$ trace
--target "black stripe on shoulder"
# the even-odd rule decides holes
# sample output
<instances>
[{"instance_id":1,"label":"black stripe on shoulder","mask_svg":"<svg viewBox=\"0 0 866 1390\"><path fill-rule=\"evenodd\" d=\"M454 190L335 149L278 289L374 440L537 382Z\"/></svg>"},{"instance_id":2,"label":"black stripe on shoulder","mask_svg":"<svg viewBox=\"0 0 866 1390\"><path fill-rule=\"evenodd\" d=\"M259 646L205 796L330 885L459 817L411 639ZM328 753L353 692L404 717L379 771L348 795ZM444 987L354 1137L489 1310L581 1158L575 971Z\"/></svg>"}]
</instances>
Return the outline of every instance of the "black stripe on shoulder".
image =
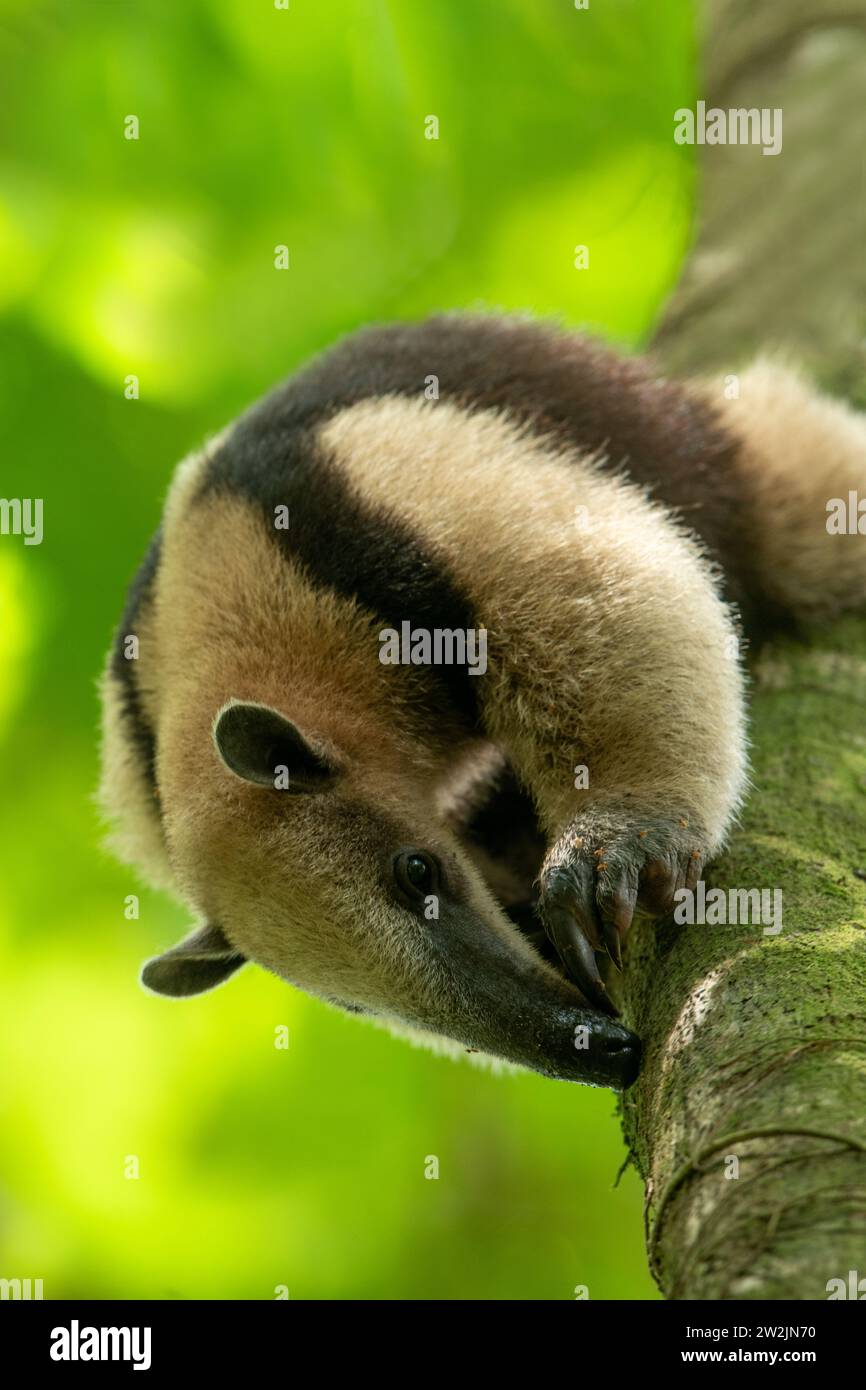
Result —
<instances>
[{"instance_id":1,"label":"black stripe on shoulder","mask_svg":"<svg viewBox=\"0 0 866 1390\"><path fill-rule=\"evenodd\" d=\"M211 462L198 496L221 491L244 498L259 509L275 541L287 556L301 564L313 583L358 602L384 625L398 628L404 620L415 628L465 629L477 626L471 604L450 575L446 561L392 513L365 500L323 452L307 420L291 421L255 411L238 423ZM406 678L417 680L419 703L427 703L440 718L453 718L462 728L476 728L479 722L478 680L470 677L465 667L410 668ZM276 508L289 506L289 529L275 529Z\"/></svg>"},{"instance_id":2,"label":"black stripe on shoulder","mask_svg":"<svg viewBox=\"0 0 866 1390\"><path fill-rule=\"evenodd\" d=\"M258 432L279 449L300 426L310 427L351 404L374 396L396 394L422 398L428 376L438 377L439 397L473 408L495 408L570 447L603 455L609 469L623 471L694 530L725 577L729 596L742 607L762 589L754 567L753 519L743 514L738 445L707 404L678 383L661 379L646 360L620 355L597 342L545 322L517 316L445 314L424 321L366 328L348 337L254 407L244 421L246 457L256 456L252 436Z\"/></svg>"},{"instance_id":3,"label":"black stripe on shoulder","mask_svg":"<svg viewBox=\"0 0 866 1390\"><path fill-rule=\"evenodd\" d=\"M680 385L657 378L645 361L620 356L599 344L545 323L517 317L457 314L360 330L271 392L242 417L211 461L201 488L232 491L259 505L273 527L274 506L290 505L290 530L274 532L279 544L305 565L313 581L358 600L393 627L404 619L424 627L476 627L467 597L459 591L443 559L399 520L357 494L315 443L319 427L338 411L372 396L401 395L422 399L428 377L438 377L439 397L473 409L494 408L569 447L604 455L609 468L624 472L695 531L724 576L727 593L750 621L749 598L762 592L754 567L753 519L745 514L737 462L739 446L704 403ZM454 667L437 671L464 716L477 710L476 681Z\"/></svg>"},{"instance_id":4,"label":"black stripe on shoulder","mask_svg":"<svg viewBox=\"0 0 866 1390\"><path fill-rule=\"evenodd\" d=\"M452 399L473 408L502 410L539 433L584 452L600 453L608 468L623 472L695 531L726 578L729 596L742 607L761 589L754 568L755 546L750 517L744 516L741 479L738 466L739 443L725 428L709 406L679 383L660 378L646 359L620 355L598 342L538 320L492 315L443 315L419 324L365 330L338 346L319 370L319 390L325 383L324 365L329 365L329 386L353 399L376 390L420 395L429 374L438 376L440 399Z\"/></svg>"},{"instance_id":5,"label":"black stripe on shoulder","mask_svg":"<svg viewBox=\"0 0 866 1390\"><path fill-rule=\"evenodd\" d=\"M161 551L161 532L157 531L127 592L124 609L115 635L110 662L110 671L117 684L122 712L131 742L141 761L143 772L150 787L156 789L155 752L155 735L144 713L135 674L136 661L124 655L124 640L130 635L136 635L136 625L144 608L152 596L155 577L159 566Z\"/></svg>"}]
</instances>

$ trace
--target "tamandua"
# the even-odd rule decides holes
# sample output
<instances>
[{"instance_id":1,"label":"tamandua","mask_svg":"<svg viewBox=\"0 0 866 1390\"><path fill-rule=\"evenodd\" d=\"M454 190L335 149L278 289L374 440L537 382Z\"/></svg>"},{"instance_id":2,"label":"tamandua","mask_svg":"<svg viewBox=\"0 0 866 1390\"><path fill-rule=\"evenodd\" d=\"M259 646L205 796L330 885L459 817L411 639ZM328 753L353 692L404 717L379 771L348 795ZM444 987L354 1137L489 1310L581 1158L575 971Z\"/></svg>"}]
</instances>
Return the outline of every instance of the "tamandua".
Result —
<instances>
[{"instance_id":1,"label":"tamandua","mask_svg":"<svg viewBox=\"0 0 866 1390\"><path fill-rule=\"evenodd\" d=\"M566 1079L623 1089L639 1071L639 1040L615 1019L600 967L617 966L635 907L661 914L723 843L748 786L742 643L779 624L866 605L866 537L830 529L830 500L866 495L866 420L816 393L788 369L759 361L731 384L675 384L589 340L522 317L448 315L358 332L271 393L176 471L160 529L136 578L103 676L104 766L101 797L119 851L155 882L176 888L202 922L190 937L144 966L143 983L160 994L187 995L215 986L250 959L331 1003L413 1034Z\"/></svg>"}]
</instances>

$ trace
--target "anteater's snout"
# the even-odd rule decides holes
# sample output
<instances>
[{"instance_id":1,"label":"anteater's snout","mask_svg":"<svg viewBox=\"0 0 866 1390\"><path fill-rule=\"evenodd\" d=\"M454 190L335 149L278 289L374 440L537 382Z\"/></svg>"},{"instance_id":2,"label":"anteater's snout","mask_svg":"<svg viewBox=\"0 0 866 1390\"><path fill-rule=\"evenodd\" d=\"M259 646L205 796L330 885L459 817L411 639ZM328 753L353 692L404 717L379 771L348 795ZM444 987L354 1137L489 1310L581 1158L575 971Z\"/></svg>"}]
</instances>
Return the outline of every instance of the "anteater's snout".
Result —
<instances>
[{"instance_id":1,"label":"anteater's snout","mask_svg":"<svg viewBox=\"0 0 866 1390\"><path fill-rule=\"evenodd\" d=\"M638 1076L641 1060L641 1046L639 1038L622 1024L593 1009L570 1008L555 1011L545 1038L546 1066L538 1067L553 1077L621 1090L630 1086Z\"/></svg>"},{"instance_id":2,"label":"anteater's snout","mask_svg":"<svg viewBox=\"0 0 866 1390\"><path fill-rule=\"evenodd\" d=\"M618 1089L626 1089L634 1083L640 1071L642 1049L639 1037L620 1024L610 1023L608 1034L604 1041L607 1063L610 1069L613 1085Z\"/></svg>"}]
</instances>

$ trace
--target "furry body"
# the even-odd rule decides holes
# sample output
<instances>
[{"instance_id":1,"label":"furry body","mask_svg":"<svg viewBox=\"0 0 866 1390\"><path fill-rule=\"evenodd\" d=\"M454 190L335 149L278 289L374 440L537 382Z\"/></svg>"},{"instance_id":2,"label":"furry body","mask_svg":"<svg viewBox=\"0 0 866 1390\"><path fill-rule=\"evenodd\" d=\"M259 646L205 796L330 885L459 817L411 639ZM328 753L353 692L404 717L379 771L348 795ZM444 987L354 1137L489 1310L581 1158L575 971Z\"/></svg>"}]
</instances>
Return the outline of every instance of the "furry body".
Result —
<instances>
[{"instance_id":1,"label":"furry body","mask_svg":"<svg viewBox=\"0 0 866 1390\"><path fill-rule=\"evenodd\" d=\"M866 602L866 555L857 538L827 535L826 499L866 487L866 424L842 406L818 397L789 372L760 363L742 375L738 400L711 386L660 382L645 364L526 320L452 316L358 333L278 389L176 473L162 528L132 590L104 681L105 745L103 797L123 852L158 882L174 885L209 926L150 967L145 981L172 994L209 986L249 957L325 999L553 1074L623 1085L634 1072L626 1030L589 1010L587 1057L569 1035L584 1001L540 949L532 905L583 996L609 1012L598 960L605 951L616 961L636 903L660 912L721 845L747 786L741 634ZM414 629L487 630L487 674L474 679L464 666L383 666L379 633L408 621ZM395 853L414 846L432 861L442 916L431 921L392 879ZM276 787L269 773L281 748L298 796ZM124 638L139 637L139 659L126 660ZM587 768L588 785L575 786L575 768Z\"/></svg>"}]
</instances>

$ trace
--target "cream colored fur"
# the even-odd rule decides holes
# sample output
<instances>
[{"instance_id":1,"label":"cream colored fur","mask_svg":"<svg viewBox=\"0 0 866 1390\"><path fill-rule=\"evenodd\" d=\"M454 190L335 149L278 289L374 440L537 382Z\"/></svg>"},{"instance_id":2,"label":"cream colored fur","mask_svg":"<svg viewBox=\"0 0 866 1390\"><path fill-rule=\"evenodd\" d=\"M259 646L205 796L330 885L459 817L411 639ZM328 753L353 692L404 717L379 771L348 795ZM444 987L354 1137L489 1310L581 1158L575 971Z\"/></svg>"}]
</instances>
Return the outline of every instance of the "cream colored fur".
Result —
<instances>
[{"instance_id":1,"label":"cream colored fur","mask_svg":"<svg viewBox=\"0 0 866 1390\"><path fill-rule=\"evenodd\" d=\"M504 917L436 810L437 787L461 748L447 727L422 734L415 709L392 672L378 661L377 624L354 604L314 589L270 543L262 518L243 502L215 497L184 511L196 464L186 466L170 498L153 607L158 636L148 662L147 703L157 711L159 787L168 852L176 883L194 912L220 923L237 949L305 989L425 1025L437 990L435 962L423 954L421 934L406 930L406 914L389 907L381 888L382 846L423 843L446 862L459 860L469 897L493 930L507 935L517 955L538 968L537 957ZM257 701L277 708L330 750L344 772L332 798L278 797L237 779L217 758L212 741L213 716L230 699ZM145 844L147 826L138 835L138 848Z\"/></svg>"},{"instance_id":2,"label":"cream colored fur","mask_svg":"<svg viewBox=\"0 0 866 1390\"><path fill-rule=\"evenodd\" d=\"M128 737L114 676L104 676L104 808L120 828L114 843L157 883L173 882L194 912L219 925L234 948L313 994L371 1009L391 1024L496 1039L504 1030L435 952L435 934L388 898L389 857L398 846L421 846L441 859L474 928L505 947L516 978L542 977L557 1007L577 997L509 922L460 838L454 811L495 747L505 752L534 796L549 844L594 809L606 836L625 816L634 835L645 817L688 827L700 851L710 854L722 844L746 785L746 743L737 630L698 541L627 481L492 412L470 413L449 402L388 397L345 408L321 429L320 442L361 497L403 522L439 555L488 631L488 672L477 678L486 742L423 712L400 672L379 662L380 618L314 584L274 543L261 512L240 498L214 494L194 501L209 452L181 465L168 499L155 589L135 623L142 650L134 671L139 699L156 733L159 811ZM807 613L866 598L865 540L826 535L826 499L866 485L863 463L866 426L843 407L815 397L793 375L760 363L743 375L739 402L701 386L746 445L743 468L744 505L763 514L761 567L780 598ZM283 795L242 781L221 762L213 742L214 717L233 699L272 706L328 751L341 776L327 795ZM577 764L589 768L589 790L573 787Z\"/></svg>"},{"instance_id":3,"label":"cream colored fur","mask_svg":"<svg viewBox=\"0 0 866 1390\"><path fill-rule=\"evenodd\" d=\"M392 398L364 402L339 413L322 432L323 441L361 493L405 520L438 547L489 632L489 672L479 682L488 734L505 748L537 800L545 828L553 837L591 802L620 802L628 792L645 811L694 818L706 851L719 846L742 795L745 779L743 692L734 628L696 541L631 485L549 445L494 412L468 413L447 402ZM573 789L576 764L589 767L590 792Z\"/></svg>"},{"instance_id":4,"label":"cream colored fur","mask_svg":"<svg viewBox=\"0 0 866 1390\"><path fill-rule=\"evenodd\" d=\"M174 888L174 877L169 861L158 804L144 771L140 754L131 741L123 706L123 692L113 672L110 652L100 682L102 717L102 773L97 796L98 804L111 830L106 844L123 860L136 866L150 883L168 889ZM136 618L133 634L139 641L139 655L131 669L141 704L153 728L158 726L160 696L158 675L160 648L154 602L146 601ZM225 438L226 430L204 449L196 452L177 465L165 504L164 527L177 532L212 451Z\"/></svg>"},{"instance_id":5,"label":"cream colored fur","mask_svg":"<svg viewBox=\"0 0 866 1390\"><path fill-rule=\"evenodd\" d=\"M827 530L827 503L834 498L847 499L851 490L866 499L866 419L842 402L818 394L795 370L776 362L761 358L739 377L739 398L727 399L722 381L706 389L706 394L732 432L743 441L742 470L745 509L759 520L759 571L769 595L804 618L822 618L842 609L866 606L866 538L862 535L830 535Z\"/></svg>"}]
</instances>

